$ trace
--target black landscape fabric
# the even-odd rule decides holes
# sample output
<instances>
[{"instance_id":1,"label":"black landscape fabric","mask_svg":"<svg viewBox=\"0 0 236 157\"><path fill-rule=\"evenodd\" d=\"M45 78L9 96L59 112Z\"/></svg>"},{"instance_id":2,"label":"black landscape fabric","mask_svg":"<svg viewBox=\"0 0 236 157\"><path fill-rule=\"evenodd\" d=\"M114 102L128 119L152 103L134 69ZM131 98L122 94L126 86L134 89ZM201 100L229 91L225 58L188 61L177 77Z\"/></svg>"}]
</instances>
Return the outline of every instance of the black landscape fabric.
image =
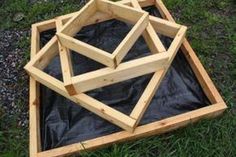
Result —
<instances>
[{"instance_id":1,"label":"black landscape fabric","mask_svg":"<svg viewBox=\"0 0 236 157\"><path fill-rule=\"evenodd\" d=\"M47 150L58 147L110 134L122 130L122 129L97 116L93 113L81 107L46 87L41 84L40 91L40 97L41 107L40 111L41 129L42 149ZM209 105L209 101L205 95L182 52L179 50L173 62L156 93L142 119L140 125L146 124L152 122L200 108ZM120 111L126 114L130 114L151 78L153 74L149 74L112 85L87 92L87 94ZM118 44L125 36L132 26L123 22L115 20L111 20L95 25L87 26L80 31L76 36L76 38L109 52L112 52ZM102 68L105 66L72 51L72 60L74 72L76 75ZM140 37L123 61L125 61L145 56L151 54L143 38ZM62 77L59 57L57 56L44 71L62 81ZM48 31L41 34L41 44L44 44L54 35L55 31ZM171 39L160 35L162 41L167 48L171 44ZM153 7L144 8L153 15L160 17L158 11Z\"/></svg>"}]
</instances>

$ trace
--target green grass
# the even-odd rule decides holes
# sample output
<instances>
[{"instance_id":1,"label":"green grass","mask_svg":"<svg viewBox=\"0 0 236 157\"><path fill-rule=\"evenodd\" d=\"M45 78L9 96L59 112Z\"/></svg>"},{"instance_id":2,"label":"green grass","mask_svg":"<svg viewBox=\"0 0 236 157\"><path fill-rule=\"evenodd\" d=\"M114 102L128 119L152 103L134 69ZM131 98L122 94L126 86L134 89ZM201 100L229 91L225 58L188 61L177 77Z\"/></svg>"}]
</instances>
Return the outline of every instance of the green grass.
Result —
<instances>
[{"instance_id":1,"label":"green grass","mask_svg":"<svg viewBox=\"0 0 236 157\"><path fill-rule=\"evenodd\" d=\"M236 157L236 64L236 4L234 0L165 0L165 4L177 20L177 22L188 26L188 38L192 46L222 95L229 108L221 117L211 120L203 120L198 123L176 131L162 135L143 139L135 141L111 146L107 148L98 150L94 152L84 153L81 156L90 157L102 156L109 157L140 157L145 156L149 157L153 156L170 157L178 156L185 157L191 156L220 157L225 156L232 157ZM81 7L80 3L75 0L70 1L66 0L62 3L55 1L36 3L31 7L27 0L5 0L0 8L0 17L0 28L5 29L29 29L32 23L59 15L77 10ZM27 139L17 139L14 138L22 132L14 122L18 119L14 117L6 121L1 121L0 130L0 152L1 156L9 157L14 156L27 156ZM26 53L26 61L29 57L28 48L30 40L26 37L17 43L19 47L23 48ZM13 22L12 19L15 14L21 12L26 16L19 22ZM1 116L1 119L7 119L8 117Z\"/></svg>"},{"instance_id":2,"label":"green grass","mask_svg":"<svg viewBox=\"0 0 236 157\"><path fill-rule=\"evenodd\" d=\"M27 155L28 153L28 136L26 135L26 131L24 130L17 124L18 118L20 115L17 114L11 117L7 117L7 115L2 112L4 111L0 111L0 156L3 157L23 157Z\"/></svg>"},{"instance_id":3,"label":"green grass","mask_svg":"<svg viewBox=\"0 0 236 157\"><path fill-rule=\"evenodd\" d=\"M32 3L29 3L29 0L3 0L2 5L0 8L0 29L19 28L23 29L24 28L29 28L32 23L34 23L60 15L72 12L73 11L79 10L83 4L81 1L73 0L62 0L58 1L54 0L47 0L47 2L40 0L36 3L32 5ZM16 15L16 14L21 13L25 16L22 20L15 22L13 20Z\"/></svg>"}]
</instances>

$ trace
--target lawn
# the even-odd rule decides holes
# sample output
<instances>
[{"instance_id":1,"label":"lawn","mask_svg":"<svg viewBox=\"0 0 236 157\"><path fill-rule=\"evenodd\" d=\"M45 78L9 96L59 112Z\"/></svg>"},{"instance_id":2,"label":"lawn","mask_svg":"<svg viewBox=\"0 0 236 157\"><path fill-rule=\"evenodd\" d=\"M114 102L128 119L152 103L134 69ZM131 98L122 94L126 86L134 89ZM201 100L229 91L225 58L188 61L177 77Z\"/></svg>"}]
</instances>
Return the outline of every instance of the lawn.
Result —
<instances>
[{"instance_id":1,"label":"lawn","mask_svg":"<svg viewBox=\"0 0 236 157\"><path fill-rule=\"evenodd\" d=\"M221 156L236 157L236 0L165 0L164 2L175 18L177 22L188 26L188 38L193 48L196 52L198 56L228 105L227 111L221 116L215 119L209 120L203 120L197 123L175 131L162 135L143 139L132 142L115 145L107 148L98 150L94 152L83 153L82 156L128 157L158 156L165 157L179 156L183 157L192 156L223 157ZM67 0L44 0L40 1L32 0L2 0L0 7L0 33L13 32L23 32L12 45L11 49L18 48L21 52L21 60L17 63L16 67L20 75L17 75L16 83L19 84L14 91L19 93L28 86L28 80L22 78L28 78L22 68L29 58L29 35L30 25L35 22L45 20L60 15L78 10L81 6L85 4L85 1ZM10 108L1 107L9 105L6 102L0 99L0 157L19 157L28 156L28 115L27 117L28 104L26 95L20 95L14 100L16 107L20 112L11 113L6 110ZM0 49L0 56L4 53L8 53L7 49ZM21 121L24 117L26 122L22 124ZM2 43L0 38L0 44ZM2 88L0 83L0 89Z\"/></svg>"}]
</instances>

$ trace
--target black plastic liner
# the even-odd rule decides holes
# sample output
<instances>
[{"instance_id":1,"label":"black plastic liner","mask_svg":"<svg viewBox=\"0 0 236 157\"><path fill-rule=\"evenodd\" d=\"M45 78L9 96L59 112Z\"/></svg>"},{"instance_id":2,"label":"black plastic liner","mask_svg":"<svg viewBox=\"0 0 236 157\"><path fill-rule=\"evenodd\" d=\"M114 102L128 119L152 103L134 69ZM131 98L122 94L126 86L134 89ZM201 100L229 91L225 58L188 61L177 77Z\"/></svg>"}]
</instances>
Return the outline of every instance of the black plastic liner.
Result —
<instances>
[{"instance_id":1,"label":"black plastic liner","mask_svg":"<svg viewBox=\"0 0 236 157\"><path fill-rule=\"evenodd\" d=\"M41 110L40 114L41 126L42 149L46 150L98 137L116 132L122 130L118 127L112 124L56 93L45 86L41 85L40 99L41 103ZM167 73L140 123L140 125L146 124L152 122L200 108L209 104L209 101L205 95L189 65L182 52L179 51ZM132 79L126 81L88 92L87 94L128 115L132 110L140 97L153 74L147 75ZM97 25L87 26L77 34L76 38L110 52L112 52L117 45L128 32L132 26L116 20L110 20ZM104 66L77 53L72 52L74 73L77 75L104 67ZM145 42L141 36L125 58L124 61L125 61L151 54ZM46 72L61 80L62 79L60 63L59 57L56 57L46 69L45 72ZM41 34L42 45L46 43L55 33L52 31L48 31ZM144 8L152 14L160 17L158 11L153 7ZM170 44L171 40L169 38L161 36L162 41L167 48Z\"/></svg>"}]
</instances>

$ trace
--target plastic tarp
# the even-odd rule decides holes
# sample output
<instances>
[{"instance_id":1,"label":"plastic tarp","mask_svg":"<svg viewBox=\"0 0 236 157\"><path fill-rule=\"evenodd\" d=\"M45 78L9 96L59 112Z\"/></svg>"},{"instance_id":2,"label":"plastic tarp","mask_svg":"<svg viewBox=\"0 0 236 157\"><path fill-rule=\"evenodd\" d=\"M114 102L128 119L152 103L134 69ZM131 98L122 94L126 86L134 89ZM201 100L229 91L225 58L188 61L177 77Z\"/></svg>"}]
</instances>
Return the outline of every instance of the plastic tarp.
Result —
<instances>
[{"instance_id":1,"label":"plastic tarp","mask_svg":"<svg viewBox=\"0 0 236 157\"><path fill-rule=\"evenodd\" d=\"M122 129L99 117L93 113L81 107L46 87L42 85L40 87L40 122L42 145L42 149L46 150L98 137L110 134L121 130ZM183 53L179 50L176 56L144 115L139 125L145 124L197 109L209 104L209 101L205 95ZM132 110L140 97L153 74L142 76L119 83L87 92L87 94L108 105L128 115ZM85 42L107 51L112 52L118 44L126 35L132 26L123 22L116 20L110 20L98 24L84 27L75 37ZM72 52L72 62L75 75L80 74L98 69L105 67L104 66L75 52ZM123 61L150 55L150 50L141 36L124 59ZM62 80L61 68L59 56L57 56L44 71L60 80ZM55 31L48 31L41 34L41 44L43 45L54 35ZM146 10L152 15L160 17L160 15L154 7L147 7ZM170 38L159 35L167 49L171 42Z\"/></svg>"}]
</instances>

